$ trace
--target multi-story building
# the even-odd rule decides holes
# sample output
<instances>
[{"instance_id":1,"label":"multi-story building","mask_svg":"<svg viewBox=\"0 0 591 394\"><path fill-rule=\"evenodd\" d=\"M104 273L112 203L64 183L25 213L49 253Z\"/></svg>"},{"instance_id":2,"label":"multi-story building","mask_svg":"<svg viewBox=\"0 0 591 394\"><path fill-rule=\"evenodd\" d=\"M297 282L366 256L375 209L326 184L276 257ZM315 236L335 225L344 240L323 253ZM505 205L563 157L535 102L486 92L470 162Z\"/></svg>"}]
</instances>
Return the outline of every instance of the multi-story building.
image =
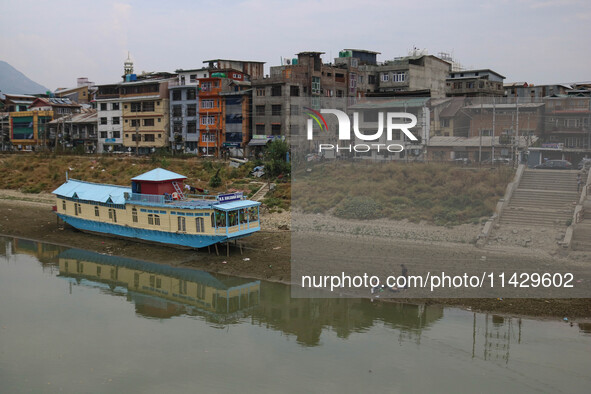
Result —
<instances>
[{"instance_id":1,"label":"multi-story building","mask_svg":"<svg viewBox=\"0 0 591 394\"><path fill-rule=\"evenodd\" d=\"M309 97L311 106L319 108L321 99L333 108L344 109L346 100L350 93L350 87L354 86L352 96L357 95L356 86L349 81L349 74L345 60L338 66L327 65L322 63L321 56L324 52L302 52L297 54L297 58L282 66L271 67L270 76L253 80L253 137L249 144L250 148L263 145L273 138L300 138L304 130L301 122L296 122L294 116L300 115L302 111L302 97Z\"/></svg>"},{"instance_id":2,"label":"multi-story building","mask_svg":"<svg viewBox=\"0 0 591 394\"><path fill-rule=\"evenodd\" d=\"M249 89L251 85L247 75L237 70L229 69L212 71L209 77L199 79L199 91L198 95L199 103L198 114L200 123L199 126L199 141L198 145L200 155L221 157L224 146L226 135L226 103L227 97L225 93L237 92ZM247 118L240 121L247 121Z\"/></svg>"},{"instance_id":3,"label":"multi-story building","mask_svg":"<svg viewBox=\"0 0 591 394\"><path fill-rule=\"evenodd\" d=\"M470 120L467 114L463 109L466 104L467 99L463 97L455 97L444 99L431 101L432 115L431 136L443 136L468 137L470 128Z\"/></svg>"},{"instance_id":4,"label":"multi-story building","mask_svg":"<svg viewBox=\"0 0 591 394\"><path fill-rule=\"evenodd\" d=\"M419 54L415 56L410 56L398 58L384 63L376 68L376 72L378 77L378 85L377 90L381 93L406 94L420 95L424 97L440 98L445 96L446 79L450 73L451 67L450 63L435 56Z\"/></svg>"},{"instance_id":5,"label":"multi-story building","mask_svg":"<svg viewBox=\"0 0 591 394\"><path fill-rule=\"evenodd\" d=\"M84 153L96 153L98 145L97 122L97 111L94 109L83 109L81 112L49 122L49 137L50 141L55 141L56 133L58 137L57 142L63 149L78 149Z\"/></svg>"},{"instance_id":6,"label":"multi-story building","mask_svg":"<svg viewBox=\"0 0 591 394\"><path fill-rule=\"evenodd\" d=\"M199 105L199 98L197 93L199 82L199 78L205 78L209 77L209 71L203 67L202 69L180 70L176 70L177 78L169 82L170 122L170 141L172 150L197 154L199 141L199 115L198 111Z\"/></svg>"},{"instance_id":7,"label":"multi-story building","mask_svg":"<svg viewBox=\"0 0 591 394\"><path fill-rule=\"evenodd\" d=\"M503 82L505 77L489 69L479 69L475 70L463 70L450 72L446 81L445 92L447 96L487 97L500 97L504 96Z\"/></svg>"},{"instance_id":8,"label":"multi-story building","mask_svg":"<svg viewBox=\"0 0 591 394\"><path fill-rule=\"evenodd\" d=\"M252 98L252 89L245 89L244 90L232 91L224 93L220 93L224 100L225 110L225 133L223 147L228 149L230 156L235 157L245 157L245 148L250 140L252 127L251 126Z\"/></svg>"},{"instance_id":9,"label":"multi-story building","mask_svg":"<svg viewBox=\"0 0 591 394\"><path fill-rule=\"evenodd\" d=\"M540 151L544 158L555 159L565 159L575 163L579 161L583 156L591 157L591 97L574 97L548 97L544 99L545 106L544 127L543 139Z\"/></svg>"},{"instance_id":10,"label":"multi-story building","mask_svg":"<svg viewBox=\"0 0 591 394\"><path fill-rule=\"evenodd\" d=\"M49 145L51 141L48 134L49 130L47 124L54 119L72 116L80 111L80 105L73 102L66 98L36 98L29 107L29 111L14 112L10 113L11 131L11 142L18 150L32 150Z\"/></svg>"},{"instance_id":11,"label":"multi-story building","mask_svg":"<svg viewBox=\"0 0 591 394\"><path fill-rule=\"evenodd\" d=\"M4 105L4 112L15 112L28 111L30 105L38 98L35 96L27 95L5 94Z\"/></svg>"},{"instance_id":12,"label":"multi-story building","mask_svg":"<svg viewBox=\"0 0 591 394\"><path fill-rule=\"evenodd\" d=\"M265 62L237 60L217 59L203 61L203 63L207 64L207 70L214 72L218 72L226 70L236 70L252 79L262 78L264 74L264 66Z\"/></svg>"},{"instance_id":13,"label":"multi-story building","mask_svg":"<svg viewBox=\"0 0 591 394\"><path fill-rule=\"evenodd\" d=\"M123 127L121 101L119 93L119 84L99 85L96 95L97 122L98 132L98 142L97 153L114 152L124 152L122 133Z\"/></svg>"},{"instance_id":14,"label":"multi-story building","mask_svg":"<svg viewBox=\"0 0 591 394\"><path fill-rule=\"evenodd\" d=\"M168 147L169 123L169 100L168 83L174 75L169 73L151 73L140 75L130 74L126 75L126 81L119 85L120 99L122 107L123 133L123 145L125 149L142 154L152 153L155 149Z\"/></svg>"},{"instance_id":15,"label":"multi-story building","mask_svg":"<svg viewBox=\"0 0 591 394\"><path fill-rule=\"evenodd\" d=\"M566 95L573 88L569 85L564 84L542 85L537 85L529 84L526 82L515 82L513 83L504 84L504 93L505 97L518 99L522 102L531 101L539 101L543 98L549 96L559 96Z\"/></svg>"}]
</instances>

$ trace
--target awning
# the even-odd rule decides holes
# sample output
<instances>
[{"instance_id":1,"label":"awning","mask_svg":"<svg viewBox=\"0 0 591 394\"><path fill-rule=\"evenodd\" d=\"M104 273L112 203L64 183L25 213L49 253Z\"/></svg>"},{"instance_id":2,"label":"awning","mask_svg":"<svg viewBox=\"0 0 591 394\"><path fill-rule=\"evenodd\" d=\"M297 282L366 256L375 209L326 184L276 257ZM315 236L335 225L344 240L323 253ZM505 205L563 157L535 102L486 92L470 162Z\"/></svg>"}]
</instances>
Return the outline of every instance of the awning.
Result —
<instances>
[{"instance_id":1,"label":"awning","mask_svg":"<svg viewBox=\"0 0 591 394\"><path fill-rule=\"evenodd\" d=\"M267 144L271 139L272 138L264 138L262 139L251 139L249 143L248 142L248 146L263 146Z\"/></svg>"},{"instance_id":2,"label":"awning","mask_svg":"<svg viewBox=\"0 0 591 394\"><path fill-rule=\"evenodd\" d=\"M233 210L246 208L261 205L261 203L256 201L248 200L240 200L242 201L237 201L226 203L222 203L213 205L213 208L218 210L225 211L229 211Z\"/></svg>"}]
</instances>

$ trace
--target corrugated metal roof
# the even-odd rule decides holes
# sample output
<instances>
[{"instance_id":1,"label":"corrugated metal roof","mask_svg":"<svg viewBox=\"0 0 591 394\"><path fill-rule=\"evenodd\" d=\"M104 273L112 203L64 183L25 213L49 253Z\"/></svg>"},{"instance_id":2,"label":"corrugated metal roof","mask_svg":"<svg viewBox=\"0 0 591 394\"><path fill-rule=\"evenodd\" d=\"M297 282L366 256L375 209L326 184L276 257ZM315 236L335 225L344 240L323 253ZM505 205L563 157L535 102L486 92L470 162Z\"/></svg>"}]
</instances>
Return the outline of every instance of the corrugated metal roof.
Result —
<instances>
[{"instance_id":1,"label":"corrugated metal roof","mask_svg":"<svg viewBox=\"0 0 591 394\"><path fill-rule=\"evenodd\" d=\"M434 136L429 139L428 146L431 147L477 147L481 146L484 147L491 146L491 136L475 137L465 138L467 137L441 136ZM528 142L526 136L520 136L518 146L523 147L534 144L538 140L538 136L531 136ZM499 146L499 138L497 135L494 139L494 146Z\"/></svg>"},{"instance_id":2,"label":"corrugated metal roof","mask_svg":"<svg viewBox=\"0 0 591 394\"><path fill-rule=\"evenodd\" d=\"M150 171L133 178L132 177L132 181L150 181L155 182L171 180L186 179L186 177L182 175L160 168L155 169Z\"/></svg>"},{"instance_id":3,"label":"corrugated metal roof","mask_svg":"<svg viewBox=\"0 0 591 394\"><path fill-rule=\"evenodd\" d=\"M131 196L131 188L127 187L114 185L100 184L70 179L52 192L55 195L83 200L99 202L103 203L124 204L125 200L124 193L129 193Z\"/></svg>"},{"instance_id":4,"label":"corrugated metal roof","mask_svg":"<svg viewBox=\"0 0 591 394\"><path fill-rule=\"evenodd\" d=\"M261 203L256 201L248 200L240 200L242 201L237 201L226 203L222 203L214 205L213 206L214 209L222 210L223 211L227 211L246 208L260 205Z\"/></svg>"},{"instance_id":5,"label":"corrugated metal roof","mask_svg":"<svg viewBox=\"0 0 591 394\"><path fill-rule=\"evenodd\" d=\"M426 105L430 98L421 97L423 98L394 99L383 99L378 98L358 103L349 107L353 109L394 108L422 107Z\"/></svg>"}]
</instances>

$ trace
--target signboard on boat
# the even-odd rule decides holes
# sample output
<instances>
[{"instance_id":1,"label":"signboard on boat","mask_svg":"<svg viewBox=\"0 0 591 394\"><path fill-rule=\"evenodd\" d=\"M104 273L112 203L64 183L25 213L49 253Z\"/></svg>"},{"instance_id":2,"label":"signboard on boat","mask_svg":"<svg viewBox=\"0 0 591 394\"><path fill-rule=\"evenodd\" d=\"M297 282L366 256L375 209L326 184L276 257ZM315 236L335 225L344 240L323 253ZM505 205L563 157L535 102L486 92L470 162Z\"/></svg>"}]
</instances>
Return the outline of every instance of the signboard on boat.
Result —
<instances>
[{"instance_id":1,"label":"signboard on boat","mask_svg":"<svg viewBox=\"0 0 591 394\"><path fill-rule=\"evenodd\" d=\"M223 203L229 202L242 200L243 198L243 192L235 192L237 193L222 194L217 196L217 198L218 202Z\"/></svg>"}]
</instances>

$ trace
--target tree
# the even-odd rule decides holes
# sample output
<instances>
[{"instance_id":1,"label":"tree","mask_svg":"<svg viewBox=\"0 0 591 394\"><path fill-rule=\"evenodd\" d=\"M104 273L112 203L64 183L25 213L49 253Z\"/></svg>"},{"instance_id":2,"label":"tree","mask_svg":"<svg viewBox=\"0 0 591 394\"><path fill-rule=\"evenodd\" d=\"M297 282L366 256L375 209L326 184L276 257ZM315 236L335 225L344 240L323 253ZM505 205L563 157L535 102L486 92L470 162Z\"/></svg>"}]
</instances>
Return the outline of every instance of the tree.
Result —
<instances>
[{"instance_id":1,"label":"tree","mask_svg":"<svg viewBox=\"0 0 591 394\"><path fill-rule=\"evenodd\" d=\"M287 161L287 155L289 151L289 145L284 141L276 139L268 144L264 153L264 160L265 172L269 179L276 177L281 174L286 174L290 172L290 165Z\"/></svg>"}]
</instances>

